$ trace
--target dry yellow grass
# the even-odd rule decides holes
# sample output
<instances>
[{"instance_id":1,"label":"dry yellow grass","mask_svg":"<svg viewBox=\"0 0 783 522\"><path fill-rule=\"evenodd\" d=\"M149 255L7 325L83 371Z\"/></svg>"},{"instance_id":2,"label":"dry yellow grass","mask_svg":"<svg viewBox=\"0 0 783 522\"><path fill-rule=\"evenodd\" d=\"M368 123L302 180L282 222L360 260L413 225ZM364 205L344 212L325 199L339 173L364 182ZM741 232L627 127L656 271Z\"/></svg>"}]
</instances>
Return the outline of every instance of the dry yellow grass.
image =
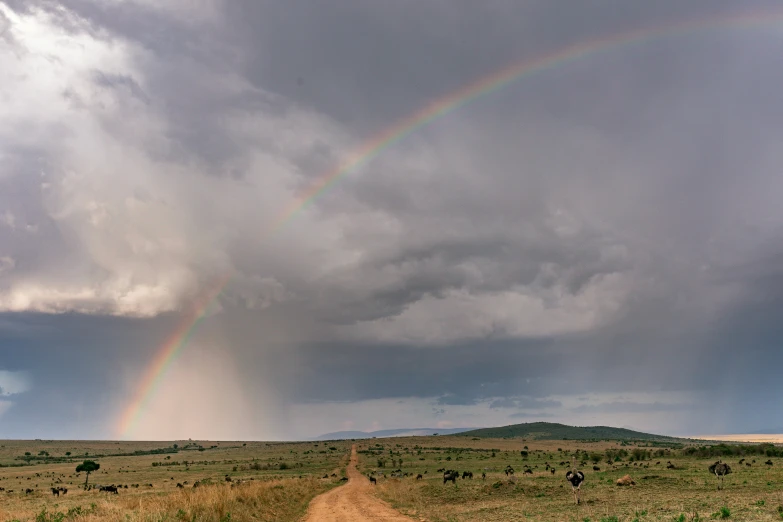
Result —
<instances>
[{"instance_id":1,"label":"dry yellow grass","mask_svg":"<svg viewBox=\"0 0 783 522\"><path fill-rule=\"evenodd\" d=\"M247 482L235 487L221 484L193 489L187 489L152 495L109 496L87 505L71 501L49 505L43 508L19 507L11 514L0 503L0 520L11 520L59 520L58 512L64 515L63 520L77 520L83 522L144 522L164 520L198 522L249 521L296 521L303 515L310 499L334 486L334 482L311 478Z\"/></svg>"},{"instance_id":2,"label":"dry yellow grass","mask_svg":"<svg viewBox=\"0 0 783 522\"><path fill-rule=\"evenodd\" d=\"M60 441L0 441L0 500L0 522L17 520L25 522L108 521L143 522L174 521L291 521L300 519L313 497L337 485L347 462L350 442L267 443L263 442L200 443L205 451L182 449L187 442L179 442L177 453L150 455L115 455L172 447L172 442L134 443ZM75 466L85 458L97 460L102 467L88 478L91 485L123 484L118 495L83 488L84 474L75 474ZM25 460L25 452L35 457L44 450L57 460ZM54 497L51 492L52 486L69 488L66 496ZM193 489L192 484L200 480L203 486ZM225 481L226 476L232 477L231 483ZM35 491L25 495L27 488Z\"/></svg>"}]
</instances>

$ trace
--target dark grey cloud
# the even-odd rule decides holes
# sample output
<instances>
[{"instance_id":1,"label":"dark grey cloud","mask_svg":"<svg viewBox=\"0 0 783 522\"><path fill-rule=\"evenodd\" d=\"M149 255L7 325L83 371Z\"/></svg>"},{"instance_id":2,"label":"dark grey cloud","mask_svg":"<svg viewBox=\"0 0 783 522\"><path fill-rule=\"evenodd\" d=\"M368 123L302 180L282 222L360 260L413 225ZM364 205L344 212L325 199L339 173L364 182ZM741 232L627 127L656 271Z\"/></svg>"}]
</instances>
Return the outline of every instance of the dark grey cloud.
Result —
<instances>
[{"instance_id":1,"label":"dark grey cloud","mask_svg":"<svg viewBox=\"0 0 783 522\"><path fill-rule=\"evenodd\" d=\"M566 46L640 28L777 7L775 2L630 2L597 0L566 6L558 2L438 2L416 3L206 2L190 10L186 2L0 2L0 37L7 43L0 64L10 71L52 69L60 83L15 73L0 83L10 102L0 113L12 129L0 132L0 310L0 370L29 373L31 385L3 414L1 436L44 436L63 425L68 436L111 435L114 417L156 350L182 318L179 314L220 273L233 275L218 301L222 309L205 321L169 377L184 390L198 373L223 360L221 379L236 387L230 400L252 394L269 398L270 404L237 406L235 416L274 419L283 436L302 429L284 414L290 404L327 408L390 399L425 403L440 421L468 411L477 419L554 418L602 419L611 414L673 415L665 430L694 430L768 426L764 410L775 407L783 299L780 243L783 220L779 207L782 119L779 33L724 25L615 48L524 78L419 129L328 189L272 237L267 232L288 205L368 137L441 96L509 64L549 54ZM18 18L62 29L87 56L40 52ZM149 413L163 419L176 398L167 394ZM307 427L312 435L341 426ZM32 103L24 92L44 93ZM57 408L56 394L71 398Z\"/></svg>"}]
</instances>

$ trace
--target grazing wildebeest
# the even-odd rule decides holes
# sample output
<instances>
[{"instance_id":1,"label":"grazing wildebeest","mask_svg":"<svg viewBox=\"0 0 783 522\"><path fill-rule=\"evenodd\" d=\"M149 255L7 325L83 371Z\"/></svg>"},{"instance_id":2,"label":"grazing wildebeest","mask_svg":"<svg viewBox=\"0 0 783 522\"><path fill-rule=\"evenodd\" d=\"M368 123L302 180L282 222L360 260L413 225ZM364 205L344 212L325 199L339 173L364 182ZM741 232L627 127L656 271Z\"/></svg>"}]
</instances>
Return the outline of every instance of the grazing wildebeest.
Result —
<instances>
[{"instance_id":1,"label":"grazing wildebeest","mask_svg":"<svg viewBox=\"0 0 783 522\"><path fill-rule=\"evenodd\" d=\"M486 478L486 473L484 472L482 472L482 480L485 480Z\"/></svg>"},{"instance_id":2,"label":"grazing wildebeest","mask_svg":"<svg viewBox=\"0 0 783 522\"><path fill-rule=\"evenodd\" d=\"M29 494L34 493L34 490L29 488L28 488L26 489L25 490L25 494Z\"/></svg>"},{"instance_id":3,"label":"grazing wildebeest","mask_svg":"<svg viewBox=\"0 0 783 522\"><path fill-rule=\"evenodd\" d=\"M55 496L59 497L60 491L58 488L51 488L51 489L53 496Z\"/></svg>"},{"instance_id":4,"label":"grazing wildebeest","mask_svg":"<svg viewBox=\"0 0 783 522\"><path fill-rule=\"evenodd\" d=\"M344 481L342 482L348 481L348 478L346 477L341 477L340 481Z\"/></svg>"},{"instance_id":5,"label":"grazing wildebeest","mask_svg":"<svg viewBox=\"0 0 783 522\"><path fill-rule=\"evenodd\" d=\"M62 487L60 487L58 488L63 495L67 494L68 490L69 489Z\"/></svg>"},{"instance_id":6,"label":"grazing wildebeest","mask_svg":"<svg viewBox=\"0 0 783 522\"><path fill-rule=\"evenodd\" d=\"M709 466L709 471L714 474L722 481L718 489L722 489L724 479L725 475L729 474L732 472L729 465L728 465L720 460Z\"/></svg>"},{"instance_id":7,"label":"grazing wildebeest","mask_svg":"<svg viewBox=\"0 0 783 522\"><path fill-rule=\"evenodd\" d=\"M422 474L418 474L416 477L416 480L420 480L423 479L423 475Z\"/></svg>"},{"instance_id":8,"label":"grazing wildebeest","mask_svg":"<svg viewBox=\"0 0 783 522\"><path fill-rule=\"evenodd\" d=\"M556 471L556 470L553 466L550 470L552 475L554 475Z\"/></svg>"},{"instance_id":9,"label":"grazing wildebeest","mask_svg":"<svg viewBox=\"0 0 783 522\"><path fill-rule=\"evenodd\" d=\"M666 468L669 469L676 469L676 466L668 460Z\"/></svg>"},{"instance_id":10,"label":"grazing wildebeest","mask_svg":"<svg viewBox=\"0 0 783 522\"><path fill-rule=\"evenodd\" d=\"M509 465L508 464L504 471L506 475L506 476L515 474L514 473L514 469Z\"/></svg>"},{"instance_id":11,"label":"grazing wildebeest","mask_svg":"<svg viewBox=\"0 0 783 522\"><path fill-rule=\"evenodd\" d=\"M771 461L771 459L768 460L764 463L769 466L773 466L773 461Z\"/></svg>"},{"instance_id":12,"label":"grazing wildebeest","mask_svg":"<svg viewBox=\"0 0 783 522\"><path fill-rule=\"evenodd\" d=\"M118 489L116 486L112 485L110 486L101 486L99 490L99 491L103 491L111 493L118 494Z\"/></svg>"},{"instance_id":13,"label":"grazing wildebeest","mask_svg":"<svg viewBox=\"0 0 783 522\"><path fill-rule=\"evenodd\" d=\"M377 484L377 480L374 476L370 476L369 479L370 483L373 484Z\"/></svg>"},{"instance_id":14,"label":"grazing wildebeest","mask_svg":"<svg viewBox=\"0 0 783 522\"><path fill-rule=\"evenodd\" d=\"M533 473L532 469L528 468L526 468L523 470L523 474L533 474Z\"/></svg>"},{"instance_id":15,"label":"grazing wildebeest","mask_svg":"<svg viewBox=\"0 0 783 522\"><path fill-rule=\"evenodd\" d=\"M183 484L179 483L177 483L176 487L179 488L184 488Z\"/></svg>"},{"instance_id":16,"label":"grazing wildebeest","mask_svg":"<svg viewBox=\"0 0 783 522\"><path fill-rule=\"evenodd\" d=\"M195 481L192 487L195 488L199 487L200 485L200 481L196 481L196 483Z\"/></svg>"},{"instance_id":17,"label":"grazing wildebeest","mask_svg":"<svg viewBox=\"0 0 783 522\"><path fill-rule=\"evenodd\" d=\"M594 472L595 471L600 471L600 467L595 465L593 467Z\"/></svg>"},{"instance_id":18,"label":"grazing wildebeest","mask_svg":"<svg viewBox=\"0 0 783 522\"><path fill-rule=\"evenodd\" d=\"M443 473L443 484L445 484L449 481L451 481L455 484L456 484L456 480L459 476L459 472L450 470Z\"/></svg>"},{"instance_id":19,"label":"grazing wildebeest","mask_svg":"<svg viewBox=\"0 0 783 522\"><path fill-rule=\"evenodd\" d=\"M228 482L232 482L232 480L230 476L226 475L225 477L225 481ZM325 476L324 478L329 478Z\"/></svg>"},{"instance_id":20,"label":"grazing wildebeest","mask_svg":"<svg viewBox=\"0 0 783 522\"><path fill-rule=\"evenodd\" d=\"M462 479L468 478L472 479L473 477L473 476L472 472L468 471L464 471L462 475Z\"/></svg>"}]
</instances>

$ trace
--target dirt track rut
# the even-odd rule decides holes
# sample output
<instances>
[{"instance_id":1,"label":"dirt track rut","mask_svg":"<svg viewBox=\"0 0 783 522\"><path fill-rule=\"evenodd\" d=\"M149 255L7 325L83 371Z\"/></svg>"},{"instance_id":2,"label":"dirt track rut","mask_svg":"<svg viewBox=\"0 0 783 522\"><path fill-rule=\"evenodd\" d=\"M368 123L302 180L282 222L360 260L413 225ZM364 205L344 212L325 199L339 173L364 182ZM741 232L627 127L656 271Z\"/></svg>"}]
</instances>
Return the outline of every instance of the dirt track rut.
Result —
<instances>
[{"instance_id":1,"label":"dirt track rut","mask_svg":"<svg viewBox=\"0 0 783 522\"><path fill-rule=\"evenodd\" d=\"M347 483L317 497L311 502L304 520L306 522L353 522L370 521L411 522L413 519L403 515L373 495L371 490L372 486L367 478L357 470L358 457L355 444L352 449L349 465L345 468L349 479Z\"/></svg>"}]
</instances>

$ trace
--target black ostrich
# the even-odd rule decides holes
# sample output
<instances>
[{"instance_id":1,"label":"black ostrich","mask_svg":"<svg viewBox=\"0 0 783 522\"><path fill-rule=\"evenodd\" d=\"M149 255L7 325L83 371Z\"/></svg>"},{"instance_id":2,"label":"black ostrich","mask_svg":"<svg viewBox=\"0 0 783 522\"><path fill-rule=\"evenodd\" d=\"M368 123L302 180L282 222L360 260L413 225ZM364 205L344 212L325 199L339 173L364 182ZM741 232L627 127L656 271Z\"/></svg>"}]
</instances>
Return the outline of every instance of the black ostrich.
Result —
<instances>
[{"instance_id":1,"label":"black ostrich","mask_svg":"<svg viewBox=\"0 0 783 522\"><path fill-rule=\"evenodd\" d=\"M576 470L575 459L573 465L573 470L569 470L566 474L566 479L572 486L572 490L574 494L575 498L576 504L580 503L579 495L581 486L585 479L585 475L582 471Z\"/></svg>"},{"instance_id":2,"label":"black ostrich","mask_svg":"<svg viewBox=\"0 0 783 522\"><path fill-rule=\"evenodd\" d=\"M728 465L720 460L709 466L709 471L714 474L721 480L721 484L718 489L722 489L724 477L732 472L729 465Z\"/></svg>"}]
</instances>

